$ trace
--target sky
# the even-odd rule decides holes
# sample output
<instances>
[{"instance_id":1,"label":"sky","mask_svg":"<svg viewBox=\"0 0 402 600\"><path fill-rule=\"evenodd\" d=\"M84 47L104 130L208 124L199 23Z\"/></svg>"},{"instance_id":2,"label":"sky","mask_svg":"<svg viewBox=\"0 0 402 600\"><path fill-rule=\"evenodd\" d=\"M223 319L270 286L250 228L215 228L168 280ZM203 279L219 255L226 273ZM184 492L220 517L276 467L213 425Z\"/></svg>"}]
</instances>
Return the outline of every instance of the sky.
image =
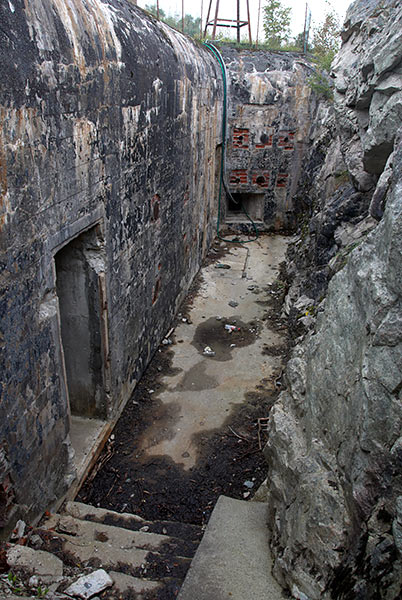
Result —
<instances>
[{"instance_id":1,"label":"sky","mask_svg":"<svg viewBox=\"0 0 402 600\"><path fill-rule=\"evenodd\" d=\"M318 24L324 20L326 12L332 9L339 15L342 24L348 7L352 2L352 0L306 0L312 14L313 25ZM200 17L202 8L203 23L205 21L209 0L159 0L160 8L164 10L167 14L176 15L181 15L182 7L182 1L184 2L184 12L190 14L195 17ZM296 35L304 30L305 8L306 4L305 0L282 0L282 5L291 7L292 11L292 21L291 23L292 35ZM219 16L223 18L236 19L237 0L220 0L219 9ZM265 0L249 0L250 10L250 17L253 40L255 40L257 28L259 2L264 6ZM246 8L246 0L240 0L240 19L246 20L247 11ZM138 5L144 8L146 4L156 4L156 0L138 0ZM261 12L259 40L263 41L262 24L262 12ZM212 0L212 8L211 13L215 14L216 0ZM228 30L224 28L219 29L226 35Z\"/></svg>"}]
</instances>

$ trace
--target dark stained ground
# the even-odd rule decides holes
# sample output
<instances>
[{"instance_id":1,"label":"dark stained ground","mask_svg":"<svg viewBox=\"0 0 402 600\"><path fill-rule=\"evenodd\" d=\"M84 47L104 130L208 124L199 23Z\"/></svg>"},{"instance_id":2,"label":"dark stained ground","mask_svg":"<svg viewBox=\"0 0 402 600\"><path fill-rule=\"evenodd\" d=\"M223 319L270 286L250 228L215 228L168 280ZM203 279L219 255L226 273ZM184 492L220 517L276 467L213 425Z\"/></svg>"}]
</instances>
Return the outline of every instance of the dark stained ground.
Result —
<instances>
[{"instance_id":1,"label":"dark stained ground","mask_svg":"<svg viewBox=\"0 0 402 600\"><path fill-rule=\"evenodd\" d=\"M197 434L196 443L200 450L197 464L188 470L183 469L166 456L144 458L140 449L140 441L148 427L157 420L175 420L175 407L163 405L157 398L157 392L162 389L161 377L172 374L171 362L172 352L169 346L160 346L124 411L98 462L80 491L76 500L121 512L131 512L150 520L170 520L202 525L207 522L214 505L220 494L225 494L235 498L250 498L267 474L267 467L261 448L266 440L262 431L258 436L258 418L266 418L279 392L275 384L281 373L276 373L271 380L258 381L253 389L245 393L244 404L235 408L221 428ZM284 293L284 284L278 284L272 288L274 292L266 304L264 319L270 328L279 330L284 334L285 326L279 316ZM192 301L200 286L196 279L180 311L181 317L189 315ZM211 340L206 321L198 331L193 345L205 346L204 327L208 334L206 339ZM263 349L268 355L286 354L286 346ZM208 261L223 257L220 247L216 245L211 250ZM246 481L252 481L254 486L250 489L244 485ZM238 343L249 344L249 340L239 338ZM218 340L214 340L214 346L219 350Z\"/></svg>"}]
</instances>

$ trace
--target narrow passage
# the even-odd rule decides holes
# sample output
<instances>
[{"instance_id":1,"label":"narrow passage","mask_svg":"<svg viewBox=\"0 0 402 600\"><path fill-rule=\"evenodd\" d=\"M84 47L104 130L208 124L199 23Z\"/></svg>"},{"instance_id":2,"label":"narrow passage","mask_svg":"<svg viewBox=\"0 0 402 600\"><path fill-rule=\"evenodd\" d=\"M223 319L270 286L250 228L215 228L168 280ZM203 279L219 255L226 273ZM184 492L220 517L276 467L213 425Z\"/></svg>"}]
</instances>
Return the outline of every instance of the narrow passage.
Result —
<instances>
[{"instance_id":1,"label":"narrow passage","mask_svg":"<svg viewBox=\"0 0 402 600\"><path fill-rule=\"evenodd\" d=\"M216 240L174 323L174 329L162 343L122 415L100 458L79 494L78 500L100 507L137 514L149 520L162 519L202 525L206 523L219 495L223 494L240 499L250 499L266 476L266 466L262 451L265 440L262 419L266 418L278 394L283 359L287 350L286 328L280 317L284 286L278 278L289 238L276 235L263 235L255 242L245 245L235 245Z\"/></svg>"}]
</instances>

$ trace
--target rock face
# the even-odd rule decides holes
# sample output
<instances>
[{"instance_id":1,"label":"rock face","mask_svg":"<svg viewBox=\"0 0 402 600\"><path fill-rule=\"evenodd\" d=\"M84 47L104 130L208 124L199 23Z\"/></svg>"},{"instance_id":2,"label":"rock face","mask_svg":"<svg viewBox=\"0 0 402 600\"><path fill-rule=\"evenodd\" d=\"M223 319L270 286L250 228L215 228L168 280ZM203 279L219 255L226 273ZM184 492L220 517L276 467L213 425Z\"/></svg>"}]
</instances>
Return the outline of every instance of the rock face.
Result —
<instances>
[{"instance_id":1,"label":"rock face","mask_svg":"<svg viewBox=\"0 0 402 600\"><path fill-rule=\"evenodd\" d=\"M381 3L357 1L353 3L347 15L344 30L342 36L344 41L342 49L334 63L333 67L336 77L335 90L335 104L341 133L344 137L344 156L350 173L359 190L371 189L373 179L366 174L380 175L392 151L396 132L402 120L402 92L401 88L402 70L401 38L402 14L398 0L387 0ZM354 143L354 151L348 148L350 136Z\"/></svg>"},{"instance_id":2,"label":"rock face","mask_svg":"<svg viewBox=\"0 0 402 600\"><path fill-rule=\"evenodd\" d=\"M1 314L0 493L0 525L5 525L15 507L25 515L39 512L65 490L71 457L69 435L69 413L106 420L114 417L125 403L167 329L178 304L199 267L213 234L215 162L220 105L219 78L214 58L188 38L153 19L125 0L31 0L14 0L0 5L0 192Z\"/></svg>"},{"instance_id":3,"label":"rock face","mask_svg":"<svg viewBox=\"0 0 402 600\"><path fill-rule=\"evenodd\" d=\"M312 68L302 55L294 53L263 52L232 49L226 47L221 50L227 68L228 90L228 134L226 164L227 183L235 201L242 201L247 212L262 229L273 231L293 228L295 223L293 197L301 176L301 165L309 142L308 135L316 102L311 96L311 89L307 81ZM222 203L222 218L231 224L247 222L247 218L235 203L228 200Z\"/></svg>"},{"instance_id":4,"label":"rock face","mask_svg":"<svg viewBox=\"0 0 402 600\"><path fill-rule=\"evenodd\" d=\"M302 234L289 257L294 263L288 274L292 284L289 294L289 308L301 292L319 302L325 294L328 283L334 273L343 266L349 253L381 217L392 168L392 149L396 133L401 122L400 104L402 95L402 42L398 33L402 24L402 14L399 2L390 0L383 2L354 2L348 11L342 37L343 45L333 64L334 88L334 102L321 102L309 134L310 146L302 166L304 176L296 192L293 204L302 221Z\"/></svg>"},{"instance_id":5,"label":"rock face","mask_svg":"<svg viewBox=\"0 0 402 600\"><path fill-rule=\"evenodd\" d=\"M287 387L271 414L269 440L265 452L270 465L268 498L270 508L271 546L275 556L274 573L296 598L399 599L402 581L401 514L402 490L402 318L402 143L398 107L401 84L398 66L402 57L401 38L395 43L402 16L399 2L354 2L347 16L344 43L336 61L335 111L321 106L312 134L309 176L304 183L305 206L312 199L309 218L293 253L304 251L304 269L310 256L313 279L304 286L308 296L319 299L332 275L325 301L317 306L318 315L304 341L296 346L286 372ZM370 203L373 216L381 222L376 226L369 214ZM311 189L320 182L320 195ZM294 301L300 293L293 284Z\"/></svg>"}]
</instances>

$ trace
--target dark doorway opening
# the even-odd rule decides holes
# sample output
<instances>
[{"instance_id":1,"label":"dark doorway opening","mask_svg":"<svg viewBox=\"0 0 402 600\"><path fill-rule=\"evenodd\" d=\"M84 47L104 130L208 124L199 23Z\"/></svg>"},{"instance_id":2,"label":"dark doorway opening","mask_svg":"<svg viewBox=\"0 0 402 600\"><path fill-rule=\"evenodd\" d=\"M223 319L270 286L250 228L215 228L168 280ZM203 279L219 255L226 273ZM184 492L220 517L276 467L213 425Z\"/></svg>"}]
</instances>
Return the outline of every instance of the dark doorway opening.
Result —
<instances>
[{"instance_id":1,"label":"dark doorway opening","mask_svg":"<svg viewBox=\"0 0 402 600\"><path fill-rule=\"evenodd\" d=\"M106 364L108 360L107 335L107 309L105 285L105 247L99 224L76 237L59 251L55 256L56 274L56 284L59 303L61 334L71 415L107 419L107 397Z\"/></svg>"},{"instance_id":2,"label":"dark doorway opening","mask_svg":"<svg viewBox=\"0 0 402 600\"><path fill-rule=\"evenodd\" d=\"M263 222L264 206L264 194L242 193L230 193L232 194L227 196L226 211L226 222L238 222L249 221L242 207L243 206L248 215L255 221L259 222Z\"/></svg>"}]
</instances>

